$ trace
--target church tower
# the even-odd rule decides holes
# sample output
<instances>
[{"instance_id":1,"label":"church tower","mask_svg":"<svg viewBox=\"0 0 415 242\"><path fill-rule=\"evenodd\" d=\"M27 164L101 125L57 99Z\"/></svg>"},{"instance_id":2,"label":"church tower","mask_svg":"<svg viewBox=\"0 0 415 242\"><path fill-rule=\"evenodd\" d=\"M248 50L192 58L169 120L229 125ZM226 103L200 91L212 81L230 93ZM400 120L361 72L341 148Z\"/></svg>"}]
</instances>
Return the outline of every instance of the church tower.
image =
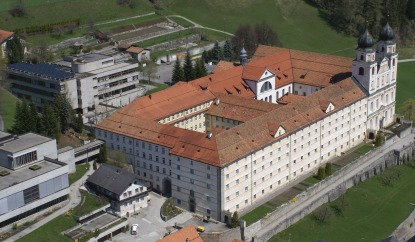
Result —
<instances>
[{"instance_id":1,"label":"church tower","mask_svg":"<svg viewBox=\"0 0 415 242\"><path fill-rule=\"evenodd\" d=\"M352 74L353 78L361 84L367 93L367 133L369 137L373 137L379 131L393 123L395 111L396 86L397 66L397 61L396 44L394 40L394 32L387 22L379 34L379 39L375 51L373 38L367 30L358 38L358 46L356 50L356 56L353 61Z\"/></svg>"},{"instance_id":2,"label":"church tower","mask_svg":"<svg viewBox=\"0 0 415 242\"><path fill-rule=\"evenodd\" d=\"M394 40L395 35L394 32L389 24L390 23L386 23L379 33L379 40L377 46L377 54L378 62L380 62L385 58L387 58L388 63L391 70L391 80L396 80L397 66L397 58L398 56L396 52L396 44Z\"/></svg>"},{"instance_id":3,"label":"church tower","mask_svg":"<svg viewBox=\"0 0 415 242\"><path fill-rule=\"evenodd\" d=\"M245 66L247 62L247 53L245 49L244 50L244 46L240 52L240 64L243 66Z\"/></svg>"},{"instance_id":4,"label":"church tower","mask_svg":"<svg viewBox=\"0 0 415 242\"><path fill-rule=\"evenodd\" d=\"M373 38L367 29L366 29L363 34L359 37L358 42L358 46L356 50L356 54L355 58L353 62L352 75L366 90L369 94L370 93L374 92L374 83L375 75L377 71L377 66L376 55L375 51L373 47L374 46L374 42Z\"/></svg>"}]
</instances>

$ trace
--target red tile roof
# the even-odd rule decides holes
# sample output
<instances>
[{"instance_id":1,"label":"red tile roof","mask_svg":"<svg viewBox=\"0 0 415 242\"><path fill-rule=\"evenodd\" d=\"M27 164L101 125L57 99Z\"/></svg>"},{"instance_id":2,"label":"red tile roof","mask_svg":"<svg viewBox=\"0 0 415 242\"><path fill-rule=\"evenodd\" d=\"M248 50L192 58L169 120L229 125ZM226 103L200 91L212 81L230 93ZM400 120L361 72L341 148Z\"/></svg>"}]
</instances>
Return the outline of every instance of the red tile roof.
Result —
<instances>
[{"instance_id":1,"label":"red tile roof","mask_svg":"<svg viewBox=\"0 0 415 242\"><path fill-rule=\"evenodd\" d=\"M236 66L235 65L233 62L222 61L222 59L215 67L212 71L212 73L218 73L222 71L230 69Z\"/></svg>"},{"instance_id":2,"label":"red tile roof","mask_svg":"<svg viewBox=\"0 0 415 242\"><path fill-rule=\"evenodd\" d=\"M157 240L157 242L203 242L202 238L199 235L194 226L195 225L190 224L179 230L161 239Z\"/></svg>"},{"instance_id":3,"label":"red tile roof","mask_svg":"<svg viewBox=\"0 0 415 242\"><path fill-rule=\"evenodd\" d=\"M304 96L293 94L289 93L285 95L277 100L277 103L284 105L285 105L294 101L300 100L306 97Z\"/></svg>"},{"instance_id":4,"label":"red tile roof","mask_svg":"<svg viewBox=\"0 0 415 242\"><path fill-rule=\"evenodd\" d=\"M179 83L169 88L157 93L137 99L127 106L121 109L97 125L97 128L166 146L171 148L171 153L216 166L221 167L263 147L275 141L273 136L280 125L285 129L285 134L276 138L279 139L288 135L293 132L329 115L322 110L321 103L332 102L336 111L365 97L364 93L358 84L349 77L342 77L342 81L334 82L325 88L302 98L294 97L284 106L280 106L252 100L245 100L253 97L253 92L249 89L241 78L243 66L239 66L195 80L189 83ZM220 115L245 122L228 130L213 130L213 136L209 139L205 134L178 128L173 126L158 123L154 120L213 99L219 96L220 106L211 105L209 112L213 115ZM276 70L276 75L281 75L281 79L275 82L283 82L284 78L292 80L290 55L298 60L296 65L306 69L305 60L310 60L310 71L318 73L318 68L328 66L329 72L342 71L344 64L350 60L340 57L328 57L328 61L319 54L277 49L275 55L252 61L253 66L263 63L271 63L271 69ZM249 113L248 117L241 117L244 111ZM283 60L271 60L280 56ZM329 60L334 61L331 65Z\"/></svg>"},{"instance_id":5,"label":"red tile roof","mask_svg":"<svg viewBox=\"0 0 415 242\"><path fill-rule=\"evenodd\" d=\"M141 53L144 49L139 47L133 46L129 47L127 50L126 48L126 52L133 53L137 53L137 54Z\"/></svg>"},{"instance_id":6,"label":"red tile roof","mask_svg":"<svg viewBox=\"0 0 415 242\"><path fill-rule=\"evenodd\" d=\"M239 121L244 122L248 120L252 119L282 106L282 105L275 104L261 101L254 99L249 99L232 95L226 94L215 93L215 94L219 100L219 105L212 104L207 113L212 116L216 116Z\"/></svg>"},{"instance_id":7,"label":"red tile roof","mask_svg":"<svg viewBox=\"0 0 415 242\"><path fill-rule=\"evenodd\" d=\"M215 96L210 91L206 90L205 91L195 87L188 83L180 82L167 89L145 96L136 99L128 105L120 110L121 112L145 119L150 120L157 120L179 112L183 110L200 104L206 102L214 100Z\"/></svg>"},{"instance_id":8,"label":"red tile roof","mask_svg":"<svg viewBox=\"0 0 415 242\"><path fill-rule=\"evenodd\" d=\"M4 43L6 41L10 38L11 38L14 33L15 32L11 32L4 30L0 30L0 44Z\"/></svg>"}]
</instances>

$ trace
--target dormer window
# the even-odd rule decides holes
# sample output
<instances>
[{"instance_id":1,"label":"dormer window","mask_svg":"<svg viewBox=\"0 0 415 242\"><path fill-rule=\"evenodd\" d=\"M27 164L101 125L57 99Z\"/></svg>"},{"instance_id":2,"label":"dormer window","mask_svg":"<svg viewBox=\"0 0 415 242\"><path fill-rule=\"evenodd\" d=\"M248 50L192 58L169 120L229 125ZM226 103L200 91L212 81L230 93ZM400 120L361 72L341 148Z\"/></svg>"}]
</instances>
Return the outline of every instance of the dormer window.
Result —
<instances>
[{"instance_id":1,"label":"dormer window","mask_svg":"<svg viewBox=\"0 0 415 242\"><path fill-rule=\"evenodd\" d=\"M364 73L364 69L365 68L361 67L359 69L359 75L362 75L363 77Z\"/></svg>"}]
</instances>

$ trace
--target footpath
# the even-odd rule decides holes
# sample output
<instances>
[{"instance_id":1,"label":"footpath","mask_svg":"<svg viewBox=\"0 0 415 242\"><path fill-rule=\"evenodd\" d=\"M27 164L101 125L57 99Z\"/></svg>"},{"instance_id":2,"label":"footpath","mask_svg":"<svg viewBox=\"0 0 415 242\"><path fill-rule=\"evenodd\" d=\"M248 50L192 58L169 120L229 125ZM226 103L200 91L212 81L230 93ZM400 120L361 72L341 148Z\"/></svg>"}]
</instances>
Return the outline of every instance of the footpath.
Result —
<instances>
[{"instance_id":1,"label":"footpath","mask_svg":"<svg viewBox=\"0 0 415 242\"><path fill-rule=\"evenodd\" d=\"M77 206L81 201L81 195L79 189L82 184L84 184L88 177L90 175L94 172L92 162L90 162L89 169L79 180L75 182L70 186L69 201L65 206L57 210L48 216L44 218L38 222L30 226L5 240L3 242L12 242L28 234L42 226L52 220Z\"/></svg>"}]
</instances>

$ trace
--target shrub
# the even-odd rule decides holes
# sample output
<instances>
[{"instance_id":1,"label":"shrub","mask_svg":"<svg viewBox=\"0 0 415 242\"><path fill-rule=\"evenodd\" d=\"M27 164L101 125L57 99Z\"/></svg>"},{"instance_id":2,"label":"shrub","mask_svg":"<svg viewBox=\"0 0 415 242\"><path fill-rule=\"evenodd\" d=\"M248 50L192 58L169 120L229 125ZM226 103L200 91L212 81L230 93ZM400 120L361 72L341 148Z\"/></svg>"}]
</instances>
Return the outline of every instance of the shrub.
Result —
<instances>
[{"instance_id":1,"label":"shrub","mask_svg":"<svg viewBox=\"0 0 415 242\"><path fill-rule=\"evenodd\" d=\"M376 136L375 140L375 144L376 146L380 146L383 145L385 137L383 133L378 133Z\"/></svg>"},{"instance_id":2,"label":"shrub","mask_svg":"<svg viewBox=\"0 0 415 242\"><path fill-rule=\"evenodd\" d=\"M97 164L95 160L93 163L93 170L96 170L97 168Z\"/></svg>"},{"instance_id":3,"label":"shrub","mask_svg":"<svg viewBox=\"0 0 415 242\"><path fill-rule=\"evenodd\" d=\"M325 178L325 168L323 167L319 167L317 177L317 179L322 180Z\"/></svg>"},{"instance_id":4,"label":"shrub","mask_svg":"<svg viewBox=\"0 0 415 242\"><path fill-rule=\"evenodd\" d=\"M313 212L314 218L315 220L321 224L325 223L326 222L331 218L332 214L332 212L329 206L327 205L323 205Z\"/></svg>"},{"instance_id":5,"label":"shrub","mask_svg":"<svg viewBox=\"0 0 415 242\"><path fill-rule=\"evenodd\" d=\"M325 170L325 176L330 176L332 173L332 164L333 163L330 162L326 163Z\"/></svg>"},{"instance_id":6,"label":"shrub","mask_svg":"<svg viewBox=\"0 0 415 242\"><path fill-rule=\"evenodd\" d=\"M239 217L237 211L235 211L232 216L231 220L230 227L235 228L239 226Z\"/></svg>"}]
</instances>

